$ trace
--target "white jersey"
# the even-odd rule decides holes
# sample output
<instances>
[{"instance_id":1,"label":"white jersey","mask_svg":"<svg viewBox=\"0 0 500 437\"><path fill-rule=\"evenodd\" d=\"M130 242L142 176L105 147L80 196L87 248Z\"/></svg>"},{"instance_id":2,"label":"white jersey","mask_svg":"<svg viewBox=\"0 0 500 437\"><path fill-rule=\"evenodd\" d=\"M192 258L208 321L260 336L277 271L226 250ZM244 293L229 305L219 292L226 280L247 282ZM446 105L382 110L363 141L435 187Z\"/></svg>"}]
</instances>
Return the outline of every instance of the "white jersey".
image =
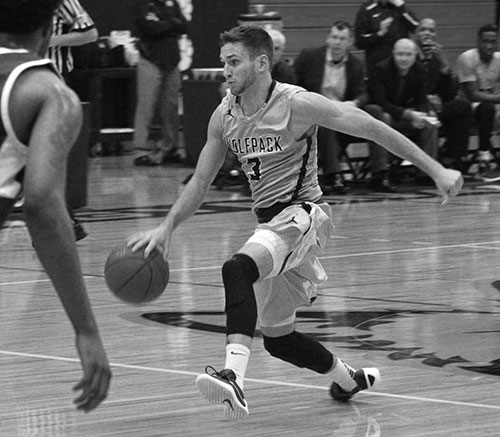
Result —
<instances>
[{"instance_id":1,"label":"white jersey","mask_svg":"<svg viewBox=\"0 0 500 437\"><path fill-rule=\"evenodd\" d=\"M223 141L237 156L249 182L253 200L253 208L259 217L261 211L279 204L299 203L304 201L317 202L322 196L317 177L317 155L316 128L301 138L293 138L291 123L292 116L291 99L297 93L306 92L303 88L273 81L266 103L252 116L244 115L237 96L228 93L221 103L221 128Z\"/></svg>"},{"instance_id":2,"label":"white jersey","mask_svg":"<svg viewBox=\"0 0 500 437\"><path fill-rule=\"evenodd\" d=\"M15 50L4 48L0 48L0 198L15 199L21 189L21 184L17 179L18 175L25 166L27 157L27 146L18 139L13 128L9 113L9 101L12 90L16 81L21 74L23 72L30 68L48 65L55 73L52 62L47 59L41 59L26 50Z\"/></svg>"}]
</instances>

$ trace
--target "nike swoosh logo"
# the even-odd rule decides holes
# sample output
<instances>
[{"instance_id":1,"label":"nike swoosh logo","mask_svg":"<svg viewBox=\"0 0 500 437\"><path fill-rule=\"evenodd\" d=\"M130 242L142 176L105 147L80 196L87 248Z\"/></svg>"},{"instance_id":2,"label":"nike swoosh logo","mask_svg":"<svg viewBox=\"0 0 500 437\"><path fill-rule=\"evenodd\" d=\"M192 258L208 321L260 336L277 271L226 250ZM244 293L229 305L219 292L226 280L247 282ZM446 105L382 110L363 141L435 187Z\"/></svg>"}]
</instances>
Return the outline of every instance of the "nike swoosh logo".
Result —
<instances>
[{"instance_id":1,"label":"nike swoosh logo","mask_svg":"<svg viewBox=\"0 0 500 437\"><path fill-rule=\"evenodd\" d=\"M230 400L226 398L226 399L223 400L222 404L227 405L233 412L234 410L234 408L233 408L231 400Z\"/></svg>"},{"instance_id":2,"label":"nike swoosh logo","mask_svg":"<svg viewBox=\"0 0 500 437\"><path fill-rule=\"evenodd\" d=\"M238 353L238 352L231 351L230 354L233 355L237 355L244 356L247 354L242 353Z\"/></svg>"}]
</instances>

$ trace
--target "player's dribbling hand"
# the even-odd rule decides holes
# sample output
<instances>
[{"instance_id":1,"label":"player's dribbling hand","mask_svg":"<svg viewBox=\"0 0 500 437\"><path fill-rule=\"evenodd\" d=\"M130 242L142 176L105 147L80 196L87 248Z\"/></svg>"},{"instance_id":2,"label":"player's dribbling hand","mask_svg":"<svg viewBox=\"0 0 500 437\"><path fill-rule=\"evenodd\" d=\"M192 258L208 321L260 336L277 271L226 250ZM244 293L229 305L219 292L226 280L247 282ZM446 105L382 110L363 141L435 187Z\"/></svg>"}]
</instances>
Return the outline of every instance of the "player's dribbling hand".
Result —
<instances>
[{"instance_id":1,"label":"player's dribbling hand","mask_svg":"<svg viewBox=\"0 0 500 437\"><path fill-rule=\"evenodd\" d=\"M459 171L451 169L444 169L439 175L436 179L436 185L440 192L443 199L442 201L442 205L448 203L450 197L454 197L458 194L462 187L464 182L462 174Z\"/></svg>"},{"instance_id":2,"label":"player's dribbling hand","mask_svg":"<svg viewBox=\"0 0 500 437\"><path fill-rule=\"evenodd\" d=\"M133 252L134 252L145 246L144 255L146 259L152 251L156 248L162 253L165 260L167 259L171 233L163 226L158 226L158 227L145 231L136 232L129 237L126 245L131 248Z\"/></svg>"},{"instance_id":3,"label":"player's dribbling hand","mask_svg":"<svg viewBox=\"0 0 500 437\"><path fill-rule=\"evenodd\" d=\"M76 338L76 345L83 370L83 378L73 388L74 391L82 390L82 393L73 402L78 409L88 412L97 407L107 396L108 391L112 374L106 357L105 352L98 334L89 334L77 333Z\"/></svg>"}]
</instances>

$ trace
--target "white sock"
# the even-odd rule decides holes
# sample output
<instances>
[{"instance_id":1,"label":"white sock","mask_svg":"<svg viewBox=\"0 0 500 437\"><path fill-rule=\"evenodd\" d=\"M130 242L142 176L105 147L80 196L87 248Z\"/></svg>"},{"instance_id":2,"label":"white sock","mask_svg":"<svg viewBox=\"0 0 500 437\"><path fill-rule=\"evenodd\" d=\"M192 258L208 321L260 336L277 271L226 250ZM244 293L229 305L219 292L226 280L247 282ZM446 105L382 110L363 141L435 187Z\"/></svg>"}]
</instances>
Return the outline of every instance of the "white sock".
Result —
<instances>
[{"instance_id":1,"label":"white sock","mask_svg":"<svg viewBox=\"0 0 500 437\"><path fill-rule=\"evenodd\" d=\"M338 357L334 357L335 360L331 370L333 381L338 384L341 388L347 392L354 390L357 386L357 384L351 375L349 369L354 373L356 371L346 364L340 359Z\"/></svg>"},{"instance_id":2,"label":"white sock","mask_svg":"<svg viewBox=\"0 0 500 437\"><path fill-rule=\"evenodd\" d=\"M238 343L231 343L226 346L226 360L224 368L233 370L236 376L236 382L241 389L243 389L245 375L247 366L249 359L250 353L250 349L243 345Z\"/></svg>"}]
</instances>

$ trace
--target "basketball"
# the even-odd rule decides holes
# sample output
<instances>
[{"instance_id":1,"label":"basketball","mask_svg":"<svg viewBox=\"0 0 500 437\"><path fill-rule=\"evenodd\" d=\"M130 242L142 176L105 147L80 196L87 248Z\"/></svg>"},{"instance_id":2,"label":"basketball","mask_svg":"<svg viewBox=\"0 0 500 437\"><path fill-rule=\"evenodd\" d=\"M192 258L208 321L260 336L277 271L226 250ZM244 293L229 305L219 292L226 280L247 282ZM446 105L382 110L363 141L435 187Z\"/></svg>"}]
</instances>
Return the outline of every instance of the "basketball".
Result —
<instances>
[{"instance_id":1,"label":"basketball","mask_svg":"<svg viewBox=\"0 0 500 437\"><path fill-rule=\"evenodd\" d=\"M113 294L121 300L133 304L142 304L150 302L158 298L163 292L168 284L169 276L169 267L167 262L163 258L161 253L156 248L151 252L148 258L144 258L144 253L143 248L133 253L130 247L121 247L113 250L109 255L106 261L104 272L106 284Z\"/></svg>"}]
</instances>

